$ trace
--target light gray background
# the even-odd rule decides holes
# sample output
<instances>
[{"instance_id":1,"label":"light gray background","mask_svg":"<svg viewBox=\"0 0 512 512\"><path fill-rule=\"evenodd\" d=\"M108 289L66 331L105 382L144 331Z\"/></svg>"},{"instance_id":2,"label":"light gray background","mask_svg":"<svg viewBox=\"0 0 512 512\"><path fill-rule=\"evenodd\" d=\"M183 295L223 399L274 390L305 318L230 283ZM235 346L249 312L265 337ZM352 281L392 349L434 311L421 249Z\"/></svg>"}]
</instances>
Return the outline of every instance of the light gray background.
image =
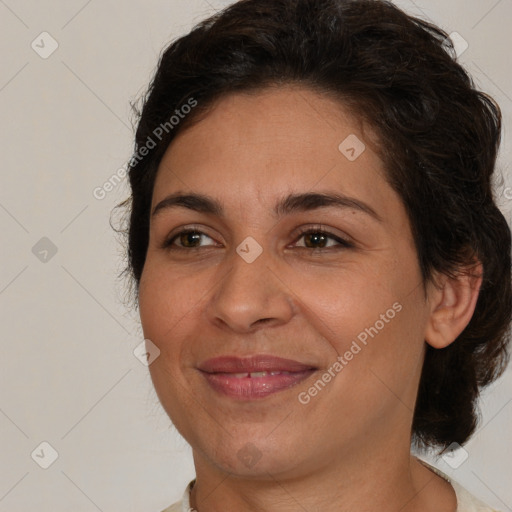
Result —
<instances>
[{"instance_id":1,"label":"light gray background","mask_svg":"<svg viewBox=\"0 0 512 512\"><path fill-rule=\"evenodd\" d=\"M0 0L1 63L0 67L1 157L0 222L2 252L0 270L1 353L0 358L0 511L158 511L179 499L194 473L190 448L171 425L158 403L146 368L132 353L142 340L137 314L122 305L126 290L116 276L123 268L122 250L109 225L110 211L128 194L125 181L99 201L92 193L127 163L133 149L130 104L147 86L163 46L230 1L202 0L103 1L95 0L40 1ZM512 68L510 64L512 0L402 0L397 3L411 13L432 19L450 33L456 30L470 45L460 58L474 76L477 85L494 96L502 106L505 122L500 168L504 179L496 194L508 220L512 209L511 147L512 98ZM465 448L470 457L456 470L441 459L434 463L492 506L504 511L512 511L512 427L512 374L511 370L484 394L481 428ZM30 45L45 30L58 42L58 49L45 60ZM50 239L58 251L54 255L34 254L32 248L43 237ZM47 441L59 454L49 469L42 469L32 458L43 464L52 454L41 442Z\"/></svg>"}]
</instances>

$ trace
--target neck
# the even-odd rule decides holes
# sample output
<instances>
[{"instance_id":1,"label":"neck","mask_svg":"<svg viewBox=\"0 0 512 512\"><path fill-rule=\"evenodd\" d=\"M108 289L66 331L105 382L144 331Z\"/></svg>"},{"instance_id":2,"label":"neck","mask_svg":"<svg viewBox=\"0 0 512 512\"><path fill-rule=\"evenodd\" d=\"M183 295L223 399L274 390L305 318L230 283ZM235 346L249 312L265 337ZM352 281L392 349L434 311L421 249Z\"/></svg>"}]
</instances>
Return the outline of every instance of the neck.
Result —
<instances>
[{"instance_id":1,"label":"neck","mask_svg":"<svg viewBox=\"0 0 512 512\"><path fill-rule=\"evenodd\" d=\"M356 454L344 453L340 460L330 460L320 468L310 468L308 472L292 474L263 472L249 477L226 473L211 465L194 451L194 460L196 467L196 482L191 493L191 508L198 512L222 512L235 510L239 512L295 512L299 510L321 510L325 512L339 512L375 510L382 512L421 512L433 510L440 512L451 512L456 509L456 500L453 490L449 484L423 466L416 458L410 455L409 447L397 451L396 447L389 445L386 451L378 451L374 448L363 447ZM438 499L432 499L434 489Z\"/></svg>"}]
</instances>

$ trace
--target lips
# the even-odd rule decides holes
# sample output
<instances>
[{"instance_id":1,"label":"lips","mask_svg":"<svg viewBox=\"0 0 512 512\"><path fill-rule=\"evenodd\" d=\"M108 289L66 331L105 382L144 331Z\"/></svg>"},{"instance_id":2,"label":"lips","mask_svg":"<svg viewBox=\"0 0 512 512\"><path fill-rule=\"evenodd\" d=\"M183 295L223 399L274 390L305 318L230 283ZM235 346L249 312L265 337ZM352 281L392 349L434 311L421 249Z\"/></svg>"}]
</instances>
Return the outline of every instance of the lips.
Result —
<instances>
[{"instance_id":1,"label":"lips","mask_svg":"<svg viewBox=\"0 0 512 512\"><path fill-rule=\"evenodd\" d=\"M264 372L300 372L314 368L310 365L303 364L297 361L268 355L258 355L249 357L242 358L234 356L228 356L220 357L208 360L199 366L199 369L208 373L241 373Z\"/></svg>"},{"instance_id":2,"label":"lips","mask_svg":"<svg viewBox=\"0 0 512 512\"><path fill-rule=\"evenodd\" d=\"M211 359L201 364L198 368L210 386L217 392L237 399L246 400L262 398L294 386L310 376L317 368L297 361L268 355L258 355L250 357L242 358L234 356L227 356Z\"/></svg>"}]
</instances>

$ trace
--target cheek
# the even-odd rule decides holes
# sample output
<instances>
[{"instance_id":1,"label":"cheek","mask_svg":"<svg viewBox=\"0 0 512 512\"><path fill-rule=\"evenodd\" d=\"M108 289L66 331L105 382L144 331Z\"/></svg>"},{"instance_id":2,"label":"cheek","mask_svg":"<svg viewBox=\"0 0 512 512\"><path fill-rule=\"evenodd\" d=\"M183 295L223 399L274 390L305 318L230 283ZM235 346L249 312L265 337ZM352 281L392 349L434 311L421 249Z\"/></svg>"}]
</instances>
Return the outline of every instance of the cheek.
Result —
<instances>
[{"instance_id":1,"label":"cheek","mask_svg":"<svg viewBox=\"0 0 512 512\"><path fill-rule=\"evenodd\" d=\"M396 280L389 278L390 274L380 269L363 268L359 269L352 268L341 271L334 271L326 275L314 274L304 274L299 278L295 277L295 285L293 292L305 306L304 313L309 315L309 319L331 344L341 350L361 333L360 338L364 338L365 331L378 323L377 327L380 331L398 315L397 310L401 308L395 304L401 301L401 288Z\"/></svg>"},{"instance_id":2,"label":"cheek","mask_svg":"<svg viewBox=\"0 0 512 512\"><path fill-rule=\"evenodd\" d=\"M373 395L378 405L378 395L385 393L401 395L403 390L410 389L417 374L420 370L424 344L423 339L427 311L423 299L423 291L416 266L394 261L391 265L365 269L361 272L346 272L332 275L329 280L306 278L301 280L301 290L296 293L305 304L309 322L320 335L329 343L330 367L342 356L343 370L339 365L333 370L337 375L335 387L357 389L358 393L368 393L368 399Z\"/></svg>"},{"instance_id":3,"label":"cheek","mask_svg":"<svg viewBox=\"0 0 512 512\"><path fill-rule=\"evenodd\" d=\"M157 346L160 352L158 356L149 367L149 372L156 392L165 410L170 414L174 407L174 396L185 396L182 389L185 384L177 367L181 363L179 337L178 330L180 326L179 320L184 314L177 296L176 283L170 281L167 274L158 271L149 264L145 268L141 278L139 289L139 311L144 338L149 340Z\"/></svg>"},{"instance_id":4,"label":"cheek","mask_svg":"<svg viewBox=\"0 0 512 512\"><path fill-rule=\"evenodd\" d=\"M148 367L157 392L168 408L178 395L185 398L190 386L188 380L193 372L192 368L198 347L192 340L198 339L202 329L199 319L204 308L205 292L212 287L205 280L205 273L184 274L178 270L149 256L141 278L139 289L139 311L144 338L151 340L160 350L160 356Z\"/></svg>"},{"instance_id":5,"label":"cheek","mask_svg":"<svg viewBox=\"0 0 512 512\"><path fill-rule=\"evenodd\" d=\"M205 287L196 282L197 277L183 277L174 269L170 269L149 258L142 274L139 289L139 309L142 327L146 338L152 339L157 345L165 342L175 331L179 329L181 324L187 322L187 315L193 314L194 309L198 307L204 294ZM161 346L161 350L166 347Z\"/></svg>"},{"instance_id":6,"label":"cheek","mask_svg":"<svg viewBox=\"0 0 512 512\"><path fill-rule=\"evenodd\" d=\"M139 289L139 311L144 337L154 342L161 348L158 343L162 329L165 329L170 314L163 314L165 306L169 298L165 291L166 289L156 278L156 274L146 267L142 274Z\"/></svg>"},{"instance_id":7,"label":"cheek","mask_svg":"<svg viewBox=\"0 0 512 512\"><path fill-rule=\"evenodd\" d=\"M376 416L385 415L397 409L413 410L417 392L418 379L421 371L424 351L423 333L424 318L419 295L409 297L391 297L366 312L370 314L367 318L366 325L354 324L351 329L351 336L343 344L339 344L338 351L342 356L344 367L336 383L339 394L347 394L359 397L354 401L349 400L346 406L355 415L366 415L364 411L372 409Z\"/></svg>"},{"instance_id":8,"label":"cheek","mask_svg":"<svg viewBox=\"0 0 512 512\"><path fill-rule=\"evenodd\" d=\"M185 298L183 292L187 287L180 288L177 280L171 277L171 273L163 271L148 260L141 277L139 289L139 311L144 337L152 341L160 349L160 354L149 367L150 375L156 392L164 409L178 423L177 427L180 431L182 419L188 417L184 411L188 408L193 411L194 402L186 378L181 368L183 361L183 352L188 345L180 342L183 338L187 320L188 305L190 301Z\"/></svg>"}]
</instances>

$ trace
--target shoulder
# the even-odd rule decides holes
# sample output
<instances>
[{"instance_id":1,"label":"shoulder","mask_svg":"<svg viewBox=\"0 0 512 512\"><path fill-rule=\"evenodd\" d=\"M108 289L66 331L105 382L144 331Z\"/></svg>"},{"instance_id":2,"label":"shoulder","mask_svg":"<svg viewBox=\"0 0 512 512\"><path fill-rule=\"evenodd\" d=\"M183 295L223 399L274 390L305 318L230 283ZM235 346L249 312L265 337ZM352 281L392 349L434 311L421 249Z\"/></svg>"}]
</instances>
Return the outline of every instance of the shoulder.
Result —
<instances>
[{"instance_id":1,"label":"shoulder","mask_svg":"<svg viewBox=\"0 0 512 512\"><path fill-rule=\"evenodd\" d=\"M190 508L190 501L189 497L190 495L190 491L195 482L194 478L187 486L183 494L182 500L178 501L161 512L196 512Z\"/></svg>"},{"instance_id":2,"label":"shoulder","mask_svg":"<svg viewBox=\"0 0 512 512\"><path fill-rule=\"evenodd\" d=\"M429 468L429 469L443 478L451 484L455 492L457 500L457 512L499 512L484 503L468 491L460 484L449 477L438 469L423 460L417 459L423 464Z\"/></svg>"},{"instance_id":3,"label":"shoulder","mask_svg":"<svg viewBox=\"0 0 512 512\"><path fill-rule=\"evenodd\" d=\"M457 498L458 505L457 512L499 512L494 509L490 507L474 496L463 487L459 484L457 482L451 481L451 484L455 491Z\"/></svg>"},{"instance_id":4,"label":"shoulder","mask_svg":"<svg viewBox=\"0 0 512 512\"><path fill-rule=\"evenodd\" d=\"M183 505L182 501L180 501L174 504L162 511L163 512L182 512L183 508L182 509Z\"/></svg>"},{"instance_id":5,"label":"shoulder","mask_svg":"<svg viewBox=\"0 0 512 512\"><path fill-rule=\"evenodd\" d=\"M457 512L500 512L494 509L493 509L474 496L461 485L447 476L438 469L419 458L420 462L421 462L434 472L449 482L452 486L455 492L457 499ZM183 499L167 508L161 512L191 512L189 504L189 493L194 481L191 481L187 487L184 493Z\"/></svg>"}]
</instances>

